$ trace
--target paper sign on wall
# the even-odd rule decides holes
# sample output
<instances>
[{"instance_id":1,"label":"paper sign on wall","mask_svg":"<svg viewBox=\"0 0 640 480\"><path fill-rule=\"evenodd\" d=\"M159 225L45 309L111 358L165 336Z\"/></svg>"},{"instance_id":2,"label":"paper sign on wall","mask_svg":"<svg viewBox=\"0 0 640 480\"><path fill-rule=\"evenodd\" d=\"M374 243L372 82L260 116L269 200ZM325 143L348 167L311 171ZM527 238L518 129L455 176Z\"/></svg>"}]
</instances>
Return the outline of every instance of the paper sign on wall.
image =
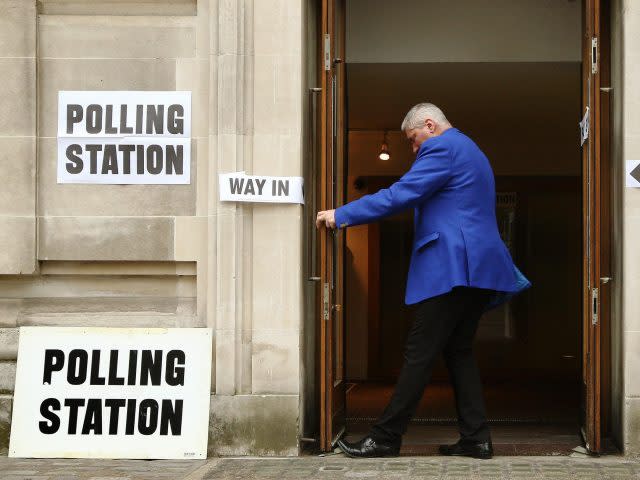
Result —
<instances>
[{"instance_id":1,"label":"paper sign on wall","mask_svg":"<svg viewBox=\"0 0 640 480\"><path fill-rule=\"evenodd\" d=\"M234 172L236 173L222 174L219 175L219 189L221 201L258 202L281 203L304 203L303 192L303 177L248 176L244 172Z\"/></svg>"},{"instance_id":2,"label":"paper sign on wall","mask_svg":"<svg viewBox=\"0 0 640 480\"><path fill-rule=\"evenodd\" d=\"M191 92L182 91L151 92L147 91L60 91L58 99L58 152L57 175L58 183L139 184L190 184L191 110Z\"/></svg>"},{"instance_id":3,"label":"paper sign on wall","mask_svg":"<svg viewBox=\"0 0 640 480\"><path fill-rule=\"evenodd\" d=\"M79 328L21 327L20 332L9 457L122 458L157 459L206 458L210 396L211 329L203 328L150 329L138 328Z\"/></svg>"},{"instance_id":4,"label":"paper sign on wall","mask_svg":"<svg viewBox=\"0 0 640 480\"><path fill-rule=\"evenodd\" d=\"M627 160L625 164L625 181L626 187L636 188L640 188L640 160Z\"/></svg>"}]
</instances>

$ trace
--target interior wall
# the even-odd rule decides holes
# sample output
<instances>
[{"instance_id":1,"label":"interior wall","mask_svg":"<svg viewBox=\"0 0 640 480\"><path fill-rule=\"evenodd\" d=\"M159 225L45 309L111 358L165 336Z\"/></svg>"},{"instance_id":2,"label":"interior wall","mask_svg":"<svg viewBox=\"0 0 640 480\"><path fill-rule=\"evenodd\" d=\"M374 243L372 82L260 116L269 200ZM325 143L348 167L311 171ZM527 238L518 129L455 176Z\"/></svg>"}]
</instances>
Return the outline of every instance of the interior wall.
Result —
<instances>
[{"instance_id":1,"label":"interior wall","mask_svg":"<svg viewBox=\"0 0 640 480\"><path fill-rule=\"evenodd\" d=\"M438 1L357 1L348 2L347 34L349 186L352 199L361 194L352 188L356 181L398 177L408 170L415 158L399 128L405 113L416 103L427 100L440 106L453 124L477 142L490 159L499 190L521 192L516 213L519 231L516 261L538 288L522 296L514 306L519 313L511 340L501 343L484 342L481 363L485 372L522 368L538 371L537 375L579 375L580 261L581 257L580 198L581 153L577 127L581 110L581 2L531 1L514 2ZM347 338L347 372L350 379L362 378L372 354L361 354L373 312L360 310L349 315ZM358 258L372 240L368 228L352 228L347 232L347 244L354 266L360 266L347 281L360 281L367 275L366 263ZM385 341L392 332L400 334L392 363L401 364L401 347L411 312L398 307L391 330L379 330ZM402 268L388 264L386 288L405 281ZM390 161L382 162L377 157L385 132L392 157ZM383 241L401 249L404 236L388 237ZM550 344L546 332L554 328L558 334ZM387 233L399 230L397 220ZM352 301L366 303L358 293ZM350 331L357 332L357 339L349 339ZM498 39L499 46L486 43Z\"/></svg>"},{"instance_id":2,"label":"interior wall","mask_svg":"<svg viewBox=\"0 0 640 480\"><path fill-rule=\"evenodd\" d=\"M580 118L580 94L581 68L579 62L544 62L540 63L457 63L351 64L347 65L348 80L349 165L351 174L388 175L391 169L401 172L408 167L415 158L399 127L407 111L419 101L429 101L439 106L453 125L472 137L487 154L497 175L580 175L581 167L577 125ZM388 162L374 162L381 144L384 130L389 132L392 160Z\"/></svg>"},{"instance_id":3,"label":"interior wall","mask_svg":"<svg viewBox=\"0 0 640 480\"><path fill-rule=\"evenodd\" d=\"M392 63L401 62L442 62L581 61L581 14L582 2L575 0L493 0L489 1L465 0L349 0L347 4L347 62Z\"/></svg>"}]
</instances>

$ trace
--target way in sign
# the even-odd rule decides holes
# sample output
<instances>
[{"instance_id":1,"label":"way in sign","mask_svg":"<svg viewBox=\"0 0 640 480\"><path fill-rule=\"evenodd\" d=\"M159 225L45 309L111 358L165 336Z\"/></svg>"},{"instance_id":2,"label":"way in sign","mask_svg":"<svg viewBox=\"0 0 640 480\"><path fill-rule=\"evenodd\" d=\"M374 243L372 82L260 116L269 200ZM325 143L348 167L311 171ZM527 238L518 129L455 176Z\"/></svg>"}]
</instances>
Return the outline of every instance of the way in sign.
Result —
<instances>
[{"instance_id":1,"label":"way in sign","mask_svg":"<svg viewBox=\"0 0 640 480\"><path fill-rule=\"evenodd\" d=\"M231 193L233 194L250 195L263 195L263 190L268 179L250 178L234 178L229 178ZM290 186L289 180L279 180L273 179L271 182L271 196L289 196Z\"/></svg>"}]
</instances>

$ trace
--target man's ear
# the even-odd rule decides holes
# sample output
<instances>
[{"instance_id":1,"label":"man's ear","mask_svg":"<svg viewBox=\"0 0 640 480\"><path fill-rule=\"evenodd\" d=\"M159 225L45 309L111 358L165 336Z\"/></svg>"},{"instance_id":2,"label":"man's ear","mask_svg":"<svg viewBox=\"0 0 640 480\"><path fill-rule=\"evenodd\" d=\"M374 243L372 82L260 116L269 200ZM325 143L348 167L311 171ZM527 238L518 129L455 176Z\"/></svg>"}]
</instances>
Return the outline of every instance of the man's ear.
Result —
<instances>
[{"instance_id":1,"label":"man's ear","mask_svg":"<svg viewBox=\"0 0 640 480\"><path fill-rule=\"evenodd\" d=\"M428 118L426 119L425 120L425 125L426 125L429 132L434 134L437 127L435 123L432 119Z\"/></svg>"}]
</instances>

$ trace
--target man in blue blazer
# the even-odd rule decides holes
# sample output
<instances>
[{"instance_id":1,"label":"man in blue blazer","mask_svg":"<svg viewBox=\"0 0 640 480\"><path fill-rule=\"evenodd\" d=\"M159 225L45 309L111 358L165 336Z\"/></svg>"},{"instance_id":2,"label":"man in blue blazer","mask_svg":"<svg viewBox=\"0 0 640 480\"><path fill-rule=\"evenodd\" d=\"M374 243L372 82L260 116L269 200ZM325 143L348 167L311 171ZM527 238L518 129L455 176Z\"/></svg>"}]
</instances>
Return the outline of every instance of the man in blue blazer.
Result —
<instances>
[{"instance_id":1,"label":"man in blue blazer","mask_svg":"<svg viewBox=\"0 0 640 480\"><path fill-rule=\"evenodd\" d=\"M509 252L500 237L496 222L494 177L488 159L472 140L450 124L441 110L433 104L422 103L412 107L401 126L417 156L409 171L390 187L360 198L337 209L318 212L317 227L342 228L372 222L410 208L414 208L414 241L406 288L405 303L417 305L416 316L407 339L403 366L390 402L367 436L355 444L340 439L339 445L347 455L357 457L398 456L402 436L421 399L436 357L443 352L455 393L460 439L455 445L440 445L441 454L491 458L493 451L486 416L480 377L472 351L472 343L482 313L530 285L514 265Z\"/></svg>"}]
</instances>

